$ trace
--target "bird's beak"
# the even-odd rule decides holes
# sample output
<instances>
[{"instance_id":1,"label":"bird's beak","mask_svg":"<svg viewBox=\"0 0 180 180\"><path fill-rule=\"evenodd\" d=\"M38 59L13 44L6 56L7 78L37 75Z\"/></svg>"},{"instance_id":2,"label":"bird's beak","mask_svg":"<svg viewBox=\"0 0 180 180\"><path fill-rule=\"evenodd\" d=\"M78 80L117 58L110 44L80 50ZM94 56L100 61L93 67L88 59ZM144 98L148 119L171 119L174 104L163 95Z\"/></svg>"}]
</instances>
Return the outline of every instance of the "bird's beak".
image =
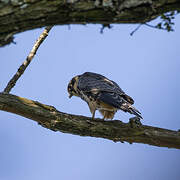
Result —
<instances>
[{"instance_id":1,"label":"bird's beak","mask_svg":"<svg viewBox=\"0 0 180 180\"><path fill-rule=\"evenodd\" d=\"M69 98L70 98L74 95L71 94L69 94Z\"/></svg>"}]
</instances>

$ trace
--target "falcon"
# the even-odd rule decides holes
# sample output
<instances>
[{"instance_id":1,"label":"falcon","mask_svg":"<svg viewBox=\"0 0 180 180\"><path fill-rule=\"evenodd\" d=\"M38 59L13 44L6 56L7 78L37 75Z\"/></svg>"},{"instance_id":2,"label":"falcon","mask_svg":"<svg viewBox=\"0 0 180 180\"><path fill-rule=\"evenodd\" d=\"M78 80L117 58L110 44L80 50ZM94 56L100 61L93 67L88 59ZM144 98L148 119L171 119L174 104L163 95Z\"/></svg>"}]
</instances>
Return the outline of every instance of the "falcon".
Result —
<instances>
[{"instance_id":1,"label":"falcon","mask_svg":"<svg viewBox=\"0 0 180 180\"><path fill-rule=\"evenodd\" d=\"M81 75L78 75L72 78L68 85L67 89L69 94L69 99L73 96L75 96L79 97L87 103L89 107L90 111L92 115L92 119L94 119L96 110L99 110L103 117L103 119L113 119L114 116L118 109L128 113L133 114L140 119L142 119L141 114L136 108L132 106L134 104L134 100L129 96L120 88L118 84L102 75L96 73L90 72L86 72Z\"/></svg>"}]
</instances>

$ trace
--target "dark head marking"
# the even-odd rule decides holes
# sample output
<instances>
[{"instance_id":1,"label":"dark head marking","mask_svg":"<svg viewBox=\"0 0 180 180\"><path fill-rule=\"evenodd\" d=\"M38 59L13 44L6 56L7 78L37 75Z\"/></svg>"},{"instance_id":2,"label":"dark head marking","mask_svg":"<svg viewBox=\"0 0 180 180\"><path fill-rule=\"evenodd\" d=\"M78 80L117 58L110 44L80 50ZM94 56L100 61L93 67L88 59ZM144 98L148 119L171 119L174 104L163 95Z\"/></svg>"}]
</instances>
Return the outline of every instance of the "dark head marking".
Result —
<instances>
[{"instance_id":1,"label":"dark head marking","mask_svg":"<svg viewBox=\"0 0 180 180\"><path fill-rule=\"evenodd\" d=\"M67 89L69 94L69 98L73 97L72 96L77 94L75 87L76 89L75 84L77 81L78 77L77 76L73 78L71 78L73 79L69 82L68 87Z\"/></svg>"}]
</instances>

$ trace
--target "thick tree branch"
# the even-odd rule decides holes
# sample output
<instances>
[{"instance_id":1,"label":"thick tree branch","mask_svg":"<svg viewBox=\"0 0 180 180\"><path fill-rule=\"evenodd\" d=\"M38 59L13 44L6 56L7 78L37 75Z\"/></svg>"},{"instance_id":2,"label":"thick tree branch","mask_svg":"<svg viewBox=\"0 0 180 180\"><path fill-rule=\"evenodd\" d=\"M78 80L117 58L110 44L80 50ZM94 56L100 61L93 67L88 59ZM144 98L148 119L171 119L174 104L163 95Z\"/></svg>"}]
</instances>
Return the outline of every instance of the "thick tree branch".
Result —
<instances>
[{"instance_id":1,"label":"thick tree branch","mask_svg":"<svg viewBox=\"0 0 180 180\"><path fill-rule=\"evenodd\" d=\"M157 17L163 13L170 11L176 10L180 10L180 1L178 0L124 0L70 0L55 0L51 1L47 0L8 0L2 0L0 3L0 47L13 41L13 35L17 33L36 28L52 25L79 24L94 23L98 24L127 23L144 23L152 20Z\"/></svg>"},{"instance_id":2,"label":"thick tree branch","mask_svg":"<svg viewBox=\"0 0 180 180\"><path fill-rule=\"evenodd\" d=\"M10 94L4 93L0 93L0 110L10 112L33 120L37 122L46 128L50 129L54 131L59 131L64 133L68 133L77 135L84 136L98 137L107 139L112 140L116 142L120 141L121 142L126 141L130 143L142 143L162 147L166 147L180 149L180 132L155 127L147 126L143 125L139 127L137 126L132 127L132 124L128 123L124 123L120 121L116 120L112 121L103 121L100 119L93 120L87 117L74 115L63 113L55 109L54 107L42 104L36 101L34 101L20 97Z\"/></svg>"},{"instance_id":3,"label":"thick tree branch","mask_svg":"<svg viewBox=\"0 0 180 180\"><path fill-rule=\"evenodd\" d=\"M35 43L32 49L26 59L23 63L19 68L15 75L12 78L8 83L5 89L4 90L5 93L9 93L11 90L15 85L17 81L21 76L24 72L32 60L36 53L38 49L41 44L45 39L48 35L49 31L51 30L52 26L49 26L45 28L43 32L39 37Z\"/></svg>"}]
</instances>

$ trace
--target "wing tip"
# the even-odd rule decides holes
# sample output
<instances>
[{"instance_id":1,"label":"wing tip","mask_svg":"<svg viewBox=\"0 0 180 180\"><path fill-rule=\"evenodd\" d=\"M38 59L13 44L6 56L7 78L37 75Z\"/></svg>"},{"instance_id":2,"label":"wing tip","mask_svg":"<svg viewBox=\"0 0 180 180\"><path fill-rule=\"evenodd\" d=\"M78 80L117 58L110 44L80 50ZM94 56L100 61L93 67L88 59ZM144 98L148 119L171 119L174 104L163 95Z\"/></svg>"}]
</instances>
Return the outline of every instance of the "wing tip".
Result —
<instances>
[{"instance_id":1,"label":"wing tip","mask_svg":"<svg viewBox=\"0 0 180 180\"><path fill-rule=\"evenodd\" d=\"M132 112L131 113L135 115L141 119L143 119L143 117L142 117L140 112L135 108L132 106L131 105L130 109Z\"/></svg>"}]
</instances>

